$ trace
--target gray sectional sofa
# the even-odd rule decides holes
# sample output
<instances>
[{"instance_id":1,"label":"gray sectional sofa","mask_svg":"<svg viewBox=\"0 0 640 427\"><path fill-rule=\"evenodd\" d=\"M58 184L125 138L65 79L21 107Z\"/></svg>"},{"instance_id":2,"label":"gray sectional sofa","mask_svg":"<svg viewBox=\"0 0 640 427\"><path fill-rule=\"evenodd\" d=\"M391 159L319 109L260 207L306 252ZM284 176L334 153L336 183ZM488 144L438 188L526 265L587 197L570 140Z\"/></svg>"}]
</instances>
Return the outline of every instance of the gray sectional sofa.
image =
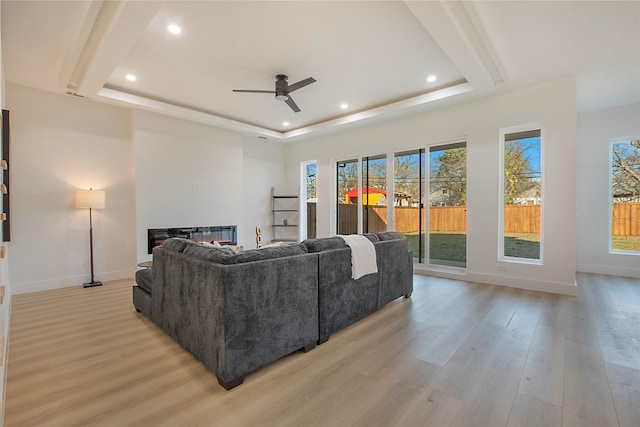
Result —
<instances>
[{"instance_id":1,"label":"gray sectional sofa","mask_svg":"<svg viewBox=\"0 0 640 427\"><path fill-rule=\"evenodd\" d=\"M335 237L306 240L299 244L244 251L236 254L231 249L205 246L184 239L172 238L153 251L153 267L136 271L136 284L133 288L133 302L136 309L148 317L216 374L219 383L228 390L242 383L245 375L299 349L308 351L327 340L331 334L402 296L409 297L413 291L412 272L412 255L403 234L392 232L366 234L376 249L378 272L353 280L351 276L351 251L341 238Z\"/></svg>"}]
</instances>

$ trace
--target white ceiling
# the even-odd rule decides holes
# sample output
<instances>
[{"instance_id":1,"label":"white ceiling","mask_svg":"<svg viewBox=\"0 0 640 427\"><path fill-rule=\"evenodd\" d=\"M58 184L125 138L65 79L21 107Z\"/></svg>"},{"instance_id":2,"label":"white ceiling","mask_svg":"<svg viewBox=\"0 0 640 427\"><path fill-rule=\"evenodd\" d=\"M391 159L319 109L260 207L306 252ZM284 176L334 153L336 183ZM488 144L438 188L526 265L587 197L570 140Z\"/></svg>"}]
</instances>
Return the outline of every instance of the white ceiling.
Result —
<instances>
[{"instance_id":1,"label":"white ceiling","mask_svg":"<svg viewBox=\"0 0 640 427\"><path fill-rule=\"evenodd\" d=\"M354 122L387 117L569 75L577 75L577 110L584 111L640 103L640 1L585 1L550 2L526 1L300 1L286 2L264 1L2 1L2 48L6 81L58 93L68 93L106 102L114 102L276 139L284 140ZM271 94L233 93L233 89L273 90L276 74L288 74L290 84L312 76L318 81L291 94L302 111L297 114ZM170 22L182 26L182 34L175 36L166 31ZM124 78L129 72L138 76L133 83ZM434 83L425 81L429 74L439 77ZM340 103L349 103L349 109L341 110Z\"/></svg>"}]
</instances>

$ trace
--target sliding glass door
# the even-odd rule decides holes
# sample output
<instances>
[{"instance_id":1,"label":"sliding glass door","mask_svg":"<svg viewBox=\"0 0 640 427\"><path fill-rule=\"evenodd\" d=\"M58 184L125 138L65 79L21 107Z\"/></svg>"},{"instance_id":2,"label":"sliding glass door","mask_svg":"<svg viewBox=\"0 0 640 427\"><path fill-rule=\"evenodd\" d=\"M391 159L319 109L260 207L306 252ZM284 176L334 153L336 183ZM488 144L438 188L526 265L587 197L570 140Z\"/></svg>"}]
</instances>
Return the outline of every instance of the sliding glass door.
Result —
<instances>
[{"instance_id":1,"label":"sliding glass door","mask_svg":"<svg viewBox=\"0 0 640 427\"><path fill-rule=\"evenodd\" d=\"M337 163L337 194L336 233L343 235L354 234L358 233L358 207L357 203L358 187L358 159L350 159L352 160L341 161ZM354 193L356 203L354 203Z\"/></svg>"},{"instance_id":2,"label":"sliding glass door","mask_svg":"<svg viewBox=\"0 0 640 427\"><path fill-rule=\"evenodd\" d=\"M466 142L430 147L429 154L429 264L466 268Z\"/></svg>"},{"instance_id":3,"label":"sliding glass door","mask_svg":"<svg viewBox=\"0 0 640 427\"><path fill-rule=\"evenodd\" d=\"M425 215L424 204L425 182L425 149L419 149L394 154L394 195L393 202L395 231L402 232L409 242L409 246L413 253L414 262L423 263L425 256Z\"/></svg>"},{"instance_id":4,"label":"sliding glass door","mask_svg":"<svg viewBox=\"0 0 640 427\"><path fill-rule=\"evenodd\" d=\"M362 203L363 233L369 233L378 232L387 230L387 202L388 196L387 191L387 162L386 155L375 156L362 158Z\"/></svg>"}]
</instances>

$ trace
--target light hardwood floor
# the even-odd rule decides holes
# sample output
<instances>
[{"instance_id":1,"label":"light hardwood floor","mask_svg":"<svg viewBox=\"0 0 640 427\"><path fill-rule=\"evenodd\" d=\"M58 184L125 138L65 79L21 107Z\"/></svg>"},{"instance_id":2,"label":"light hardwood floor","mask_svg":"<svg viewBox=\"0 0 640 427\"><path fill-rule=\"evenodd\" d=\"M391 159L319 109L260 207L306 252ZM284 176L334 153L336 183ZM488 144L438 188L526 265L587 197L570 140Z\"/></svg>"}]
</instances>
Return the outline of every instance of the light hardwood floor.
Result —
<instances>
[{"instance_id":1,"label":"light hardwood floor","mask_svg":"<svg viewBox=\"0 0 640 427\"><path fill-rule=\"evenodd\" d=\"M5 426L469 426L625 426L640 427L640 280L580 274L578 297L568 297L415 275L412 299L400 299L332 336L328 342L307 353L294 353L248 376L244 384L228 392L218 386L215 376L141 314L135 312L131 303L131 281L113 282L98 288L72 288L14 296L9 354Z\"/></svg>"}]
</instances>

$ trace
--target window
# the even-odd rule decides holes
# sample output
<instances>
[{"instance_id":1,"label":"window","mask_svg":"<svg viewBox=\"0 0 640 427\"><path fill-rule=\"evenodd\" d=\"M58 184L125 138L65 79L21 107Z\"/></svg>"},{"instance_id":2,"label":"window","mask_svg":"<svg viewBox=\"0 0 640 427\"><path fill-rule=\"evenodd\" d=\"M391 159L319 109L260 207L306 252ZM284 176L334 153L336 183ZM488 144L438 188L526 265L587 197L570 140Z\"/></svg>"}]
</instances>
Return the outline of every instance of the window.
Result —
<instances>
[{"instance_id":1,"label":"window","mask_svg":"<svg viewBox=\"0 0 640 427\"><path fill-rule=\"evenodd\" d=\"M414 262L423 263L425 255L425 221L424 204L425 172L425 150L419 149L394 154L394 195L393 202L395 231L402 232L408 240L409 246L413 253Z\"/></svg>"},{"instance_id":2,"label":"window","mask_svg":"<svg viewBox=\"0 0 640 427\"><path fill-rule=\"evenodd\" d=\"M541 261L542 197L541 151L541 129L536 129L503 133L501 153L502 167L502 214L500 228L502 236L500 248L500 258L515 260Z\"/></svg>"},{"instance_id":3,"label":"window","mask_svg":"<svg viewBox=\"0 0 640 427\"><path fill-rule=\"evenodd\" d=\"M612 143L610 156L611 162L610 174L611 180L611 225L610 248L612 252L640 253L640 139Z\"/></svg>"},{"instance_id":4,"label":"window","mask_svg":"<svg viewBox=\"0 0 640 427\"><path fill-rule=\"evenodd\" d=\"M429 234L428 259L430 264L451 267L466 268L466 203L467 171L466 142L462 142L429 147Z\"/></svg>"},{"instance_id":5,"label":"window","mask_svg":"<svg viewBox=\"0 0 640 427\"><path fill-rule=\"evenodd\" d=\"M368 233L384 231L387 229L387 160L386 155L381 155L377 156L367 157L362 158L362 215L363 233Z\"/></svg>"},{"instance_id":6,"label":"window","mask_svg":"<svg viewBox=\"0 0 640 427\"><path fill-rule=\"evenodd\" d=\"M363 157L360 162L356 159L337 162L337 234L351 234L383 231L387 229L387 164L386 155Z\"/></svg>"},{"instance_id":7,"label":"window","mask_svg":"<svg viewBox=\"0 0 640 427\"><path fill-rule=\"evenodd\" d=\"M317 167L317 163L314 159L313 161L305 161L301 162L301 188L304 189L301 195L302 196L300 200L301 204L300 208L301 216L301 225L300 229L301 233L301 240L309 238L316 238L316 224L317 184L316 173ZM306 222L306 227L303 226Z\"/></svg>"},{"instance_id":8,"label":"window","mask_svg":"<svg viewBox=\"0 0 640 427\"><path fill-rule=\"evenodd\" d=\"M337 162L337 198L336 233L343 235L354 234L358 233L358 207L357 203L358 191L358 159L353 159L344 161ZM355 203L353 198L355 194Z\"/></svg>"}]
</instances>

